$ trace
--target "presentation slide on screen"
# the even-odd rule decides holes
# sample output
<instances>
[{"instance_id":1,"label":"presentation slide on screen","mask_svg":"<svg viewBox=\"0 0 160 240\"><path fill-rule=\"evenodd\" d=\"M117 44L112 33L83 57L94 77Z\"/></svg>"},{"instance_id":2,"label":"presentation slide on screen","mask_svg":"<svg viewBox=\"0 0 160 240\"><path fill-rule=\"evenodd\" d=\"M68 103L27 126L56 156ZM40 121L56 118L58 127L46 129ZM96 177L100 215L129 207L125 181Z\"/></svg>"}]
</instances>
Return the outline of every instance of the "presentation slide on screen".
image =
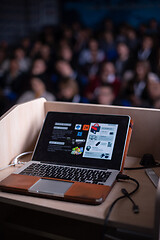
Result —
<instances>
[{"instance_id":1,"label":"presentation slide on screen","mask_svg":"<svg viewBox=\"0 0 160 240\"><path fill-rule=\"evenodd\" d=\"M53 131L49 142L47 151L52 152L62 152L67 154L76 155L80 155L84 158L111 160L115 142L118 126L118 124L96 123L85 124L77 123L76 124L70 123L62 123L56 122L53 127Z\"/></svg>"},{"instance_id":2,"label":"presentation slide on screen","mask_svg":"<svg viewBox=\"0 0 160 240\"><path fill-rule=\"evenodd\" d=\"M91 158L102 159L111 160L114 146L116 136L118 125L116 124L91 123L87 138L87 139L83 155L83 157Z\"/></svg>"}]
</instances>

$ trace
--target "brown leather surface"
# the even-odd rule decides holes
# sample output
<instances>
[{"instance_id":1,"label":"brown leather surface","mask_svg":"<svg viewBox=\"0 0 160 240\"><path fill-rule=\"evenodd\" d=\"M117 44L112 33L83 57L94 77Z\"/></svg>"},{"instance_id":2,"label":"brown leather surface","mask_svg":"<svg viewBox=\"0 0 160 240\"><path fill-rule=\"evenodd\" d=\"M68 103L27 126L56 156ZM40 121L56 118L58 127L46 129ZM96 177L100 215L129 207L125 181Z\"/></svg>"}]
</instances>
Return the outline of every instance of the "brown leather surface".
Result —
<instances>
[{"instance_id":1,"label":"brown leather surface","mask_svg":"<svg viewBox=\"0 0 160 240\"><path fill-rule=\"evenodd\" d=\"M99 204L103 202L109 193L111 189L111 187L100 185L85 183L83 183L75 182L64 195L64 198L61 197L62 200L64 200L83 203L92 204ZM28 195L41 196L42 198L42 195L29 193L28 190L30 187L40 179L40 177L31 176L16 174L12 174L0 182L0 189L4 191L16 193L26 194ZM44 194L43 197L57 199L57 197L51 196L49 196Z\"/></svg>"},{"instance_id":2,"label":"brown leather surface","mask_svg":"<svg viewBox=\"0 0 160 240\"><path fill-rule=\"evenodd\" d=\"M80 202L94 204L99 204L103 202L109 193L112 187L106 186L87 183L86 183L77 182L73 184L65 194L64 197L64 199L68 200L72 201L70 200L76 201L76 200Z\"/></svg>"},{"instance_id":3,"label":"brown leather surface","mask_svg":"<svg viewBox=\"0 0 160 240\"><path fill-rule=\"evenodd\" d=\"M6 178L0 182L0 189L5 190L9 190L18 191L23 190L21 191L26 191L35 183L41 178L39 177L31 176L16 174L12 174L10 175Z\"/></svg>"}]
</instances>

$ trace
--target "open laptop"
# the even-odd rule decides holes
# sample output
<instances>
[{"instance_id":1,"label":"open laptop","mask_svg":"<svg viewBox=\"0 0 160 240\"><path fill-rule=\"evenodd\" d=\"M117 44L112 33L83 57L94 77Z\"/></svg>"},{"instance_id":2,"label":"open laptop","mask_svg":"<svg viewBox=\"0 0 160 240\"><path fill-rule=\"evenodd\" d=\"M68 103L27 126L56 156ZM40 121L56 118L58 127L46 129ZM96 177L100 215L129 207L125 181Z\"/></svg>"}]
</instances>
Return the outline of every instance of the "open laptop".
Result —
<instances>
[{"instance_id":1,"label":"open laptop","mask_svg":"<svg viewBox=\"0 0 160 240\"><path fill-rule=\"evenodd\" d=\"M109 193L114 183L119 172L123 170L124 161L127 151L130 139L132 127L132 121L129 116L115 115L87 114L81 113L48 112L34 150L31 161L30 161L8 177L0 182L0 188L5 191L10 191L16 193L27 194L36 196L52 198L91 204L99 204L103 202Z\"/></svg>"}]
</instances>

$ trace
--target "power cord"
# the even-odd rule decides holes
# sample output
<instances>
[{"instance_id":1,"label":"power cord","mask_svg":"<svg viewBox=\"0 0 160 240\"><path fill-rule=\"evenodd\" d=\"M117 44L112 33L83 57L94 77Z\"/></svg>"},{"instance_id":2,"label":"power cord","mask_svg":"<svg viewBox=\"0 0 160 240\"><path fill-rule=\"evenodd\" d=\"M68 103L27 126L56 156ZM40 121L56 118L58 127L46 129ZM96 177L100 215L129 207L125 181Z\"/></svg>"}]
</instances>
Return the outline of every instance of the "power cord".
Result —
<instances>
[{"instance_id":1,"label":"power cord","mask_svg":"<svg viewBox=\"0 0 160 240\"><path fill-rule=\"evenodd\" d=\"M128 192L124 187L122 190L121 188L121 191L124 195L125 196L132 202L133 206L133 212L135 213L139 213L139 209L138 205L136 205L132 198L130 196Z\"/></svg>"},{"instance_id":2,"label":"power cord","mask_svg":"<svg viewBox=\"0 0 160 240\"><path fill-rule=\"evenodd\" d=\"M115 200L111 205L109 209L104 222L104 226L103 237L102 239L104 240L105 238L105 234L106 228L110 214L111 214L113 208L118 201L127 197L132 203L133 205L133 211L135 214L139 213L139 209L138 205L136 205L132 198L130 196L134 194L139 188L139 183L136 179L132 178L127 175L122 175L124 174L119 173L117 176L116 180L130 180L136 183L136 187L133 191L129 192L124 188L121 189L121 190L123 194L123 195L119 197L116 199Z\"/></svg>"},{"instance_id":3,"label":"power cord","mask_svg":"<svg viewBox=\"0 0 160 240\"><path fill-rule=\"evenodd\" d=\"M20 158L26 155L31 154L32 154L32 151L27 151L29 152L24 152L15 157L12 162L8 165L2 168L0 168L0 171L5 169L11 166L14 166L18 164L25 164L25 162L19 160Z\"/></svg>"}]
</instances>

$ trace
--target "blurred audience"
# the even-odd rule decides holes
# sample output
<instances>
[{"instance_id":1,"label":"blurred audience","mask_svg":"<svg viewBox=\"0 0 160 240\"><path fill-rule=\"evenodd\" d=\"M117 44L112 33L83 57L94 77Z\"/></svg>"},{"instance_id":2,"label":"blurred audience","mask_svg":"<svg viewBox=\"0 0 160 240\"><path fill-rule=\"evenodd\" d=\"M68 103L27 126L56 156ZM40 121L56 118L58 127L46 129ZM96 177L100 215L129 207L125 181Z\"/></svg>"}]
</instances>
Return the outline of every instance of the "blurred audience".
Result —
<instances>
[{"instance_id":1,"label":"blurred audience","mask_svg":"<svg viewBox=\"0 0 160 240\"><path fill-rule=\"evenodd\" d=\"M48 26L44 27L40 33L30 36L26 36L14 45L11 46L3 41L0 44L0 115L10 108L13 104L28 101L42 96L49 100L54 100L74 102L91 103L95 102L99 104L146 107L160 108L160 54L159 31L159 23L153 18L147 24L141 23L137 29L125 23L120 25L115 25L111 19L106 19L98 30L84 27L78 21L74 22L70 25L62 24L56 27Z\"/></svg>"}]
</instances>

